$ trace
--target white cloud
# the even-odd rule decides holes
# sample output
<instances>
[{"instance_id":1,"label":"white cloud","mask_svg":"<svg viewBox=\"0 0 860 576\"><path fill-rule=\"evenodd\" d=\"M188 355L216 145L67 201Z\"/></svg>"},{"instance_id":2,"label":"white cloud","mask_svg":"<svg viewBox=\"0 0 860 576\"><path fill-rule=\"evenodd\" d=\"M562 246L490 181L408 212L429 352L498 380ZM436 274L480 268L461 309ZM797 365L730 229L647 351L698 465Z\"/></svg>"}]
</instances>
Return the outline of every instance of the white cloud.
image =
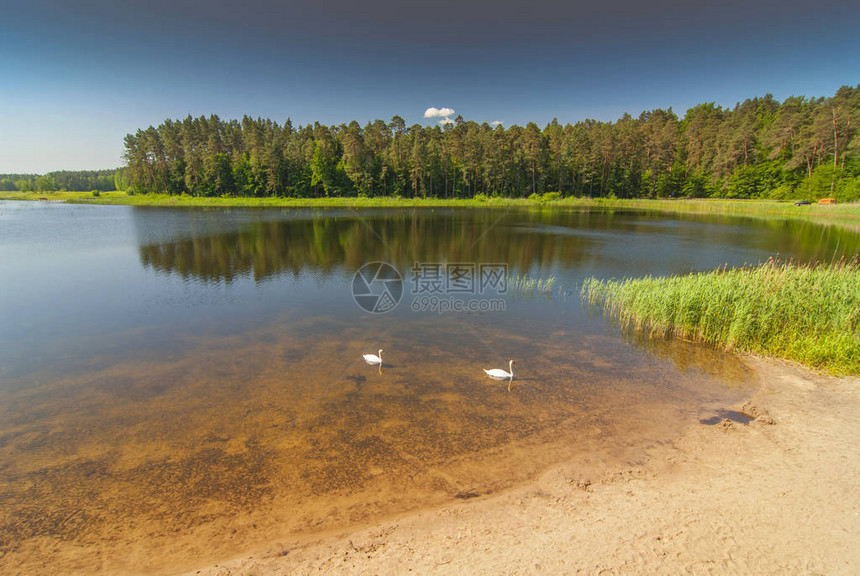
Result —
<instances>
[{"instance_id":1,"label":"white cloud","mask_svg":"<svg viewBox=\"0 0 860 576\"><path fill-rule=\"evenodd\" d=\"M444 125L453 124L454 122L455 121L448 117L446 117L444 118L438 122L439 124Z\"/></svg>"},{"instance_id":2,"label":"white cloud","mask_svg":"<svg viewBox=\"0 0 860 576\"><path fill-rule=\"evenodd\" d=\"M425 118L444 117L452 116L455 112L455 110L448 108L444 108L438 109L434 107L430 107L425 111L424 116Z\"/></svg>"},{"instance_id":3,"label":"white cloud","mask_svg":"<svg viewBox=\"0 0 860 576\"><path fill-rule=\"evenodd\" d=\"M497 126L502 125L502 121L498 120L497 120L490 122L490 125L495 126Z\"/></svg>"}]
</instances>

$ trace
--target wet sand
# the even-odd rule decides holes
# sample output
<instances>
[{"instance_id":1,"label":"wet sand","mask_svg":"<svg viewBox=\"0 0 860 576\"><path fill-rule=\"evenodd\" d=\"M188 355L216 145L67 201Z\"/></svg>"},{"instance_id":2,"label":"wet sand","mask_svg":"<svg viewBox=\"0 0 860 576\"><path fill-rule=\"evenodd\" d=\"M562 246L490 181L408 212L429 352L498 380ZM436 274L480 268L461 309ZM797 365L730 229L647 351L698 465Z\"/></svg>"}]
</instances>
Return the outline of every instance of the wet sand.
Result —
<instances>
[{"instance_id":1,"label":"wet sand","mask_svg":"<svg viewBox=\"0 0 860 576\"><path fill-rule=\"evenodd\" d=\"M529 482L499 494L472 498L363 527L336 531L322 538L281 540L248 547L245 554L230 560L214 558L187 573L196 575L353 574L627 574L660 573L731 574L856 574L860 561L860 489L860 378L828 378L782 362L748 358L747 362L761 378L761 388L747 401L715 412L672 441L652 445L641 463L583 475L579 465L564 462Z\"/></svg>"}]
</instances>

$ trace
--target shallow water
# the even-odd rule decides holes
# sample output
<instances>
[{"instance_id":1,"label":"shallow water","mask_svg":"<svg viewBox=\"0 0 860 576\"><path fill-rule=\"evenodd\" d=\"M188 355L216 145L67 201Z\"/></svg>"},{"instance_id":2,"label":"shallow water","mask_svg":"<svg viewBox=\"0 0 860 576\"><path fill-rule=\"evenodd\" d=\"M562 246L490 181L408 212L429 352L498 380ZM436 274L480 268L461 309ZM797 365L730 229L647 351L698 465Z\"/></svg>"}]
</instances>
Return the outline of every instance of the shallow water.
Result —
<instances>
[{"instance_id":1,"label":"shallow water","mask_svg":"<svg viewBox=\"0 0 860 576\"><path fill-rule=\"evenodd\" d=\"M707 422L749 392L756 382L739 360L704 346L624 335L580 305L577 286L586 276L619 277L683 272L762 261L775 254L807 261L857 253L858 235L810 224L699 217L689 220L627 212L515 210L188 210L1 202L0 207L0 318L0 572L31 571L39 566L62 572L168 572L235 555L256 546L506 489L561 461L571 463L582 478L594 478L612 467L641 459L649 446L673 438L693 422ZM550 294L519 293L493 286L474 294L455 283L438 293L419 291L428 263L506 265L508 280L522 274L559 279ZM393 264L404 278L401 302L387 314L368 314L352 298L356 270L372 260ZM423 309L436 302L496 302L493 311L443 313ZM487 379L481 368L507 367L507 358L517 359L512 385ZM385 349L383 371L363 363L360 354Z\"/></svg>"}]
</instances>

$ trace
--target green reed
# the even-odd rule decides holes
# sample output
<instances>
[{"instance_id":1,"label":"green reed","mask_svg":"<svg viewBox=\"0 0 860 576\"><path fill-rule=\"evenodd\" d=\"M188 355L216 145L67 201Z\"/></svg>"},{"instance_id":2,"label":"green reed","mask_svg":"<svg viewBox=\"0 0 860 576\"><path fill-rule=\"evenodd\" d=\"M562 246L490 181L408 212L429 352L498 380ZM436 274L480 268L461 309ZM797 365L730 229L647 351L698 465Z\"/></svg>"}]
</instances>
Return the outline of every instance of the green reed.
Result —
<instances>
[{"instance_id":1,"label":"green reed","mask_svg":"<svg viewBox=\"0 0 860 576\"><path fill-rule=\"evenodd\" d=\"M521 295L550 295L555 287L558 279L554 276L535 278L525 275L519 275L512 278L509 283L509 287L515 293Z\"/></svg>"},{"instance_id":2,"label":"green reed","mask_svg":"<svg viewBox=\"0 0 860 576\"><path fill-rule=\"evenodd\" d=\"M591 277L584 282L581 293L584 302L601 308L624 328L648 331L652 334L703 341L746 352L789 359L836 374L860 374L860 266L856 260L827 264L805 265L773 260L759 266L730 269L680 276L603 281Z\"/></svg>"}]
</instances>

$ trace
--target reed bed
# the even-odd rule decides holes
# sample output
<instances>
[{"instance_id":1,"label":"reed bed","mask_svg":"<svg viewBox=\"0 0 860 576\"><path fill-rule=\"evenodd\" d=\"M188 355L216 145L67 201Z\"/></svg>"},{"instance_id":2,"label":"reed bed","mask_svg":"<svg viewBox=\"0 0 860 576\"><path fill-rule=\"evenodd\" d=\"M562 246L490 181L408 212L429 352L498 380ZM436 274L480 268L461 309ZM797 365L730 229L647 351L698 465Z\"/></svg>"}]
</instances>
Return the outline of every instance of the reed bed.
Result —
<instances>
[{"instance_id":1,"label":"reed bed","mask_svg":"<svg viewBox=\"0 0 860 576\"><path fill-rule=\"evenodd\" d=\"M656 335L703 341L740 351L792 360L839 375L860 373L860 266L856 259L826 264L802 265L773 259L760 266L729 269L679 276L604 281L592 277L586 280L580 293L585 303L601 308L625 329L644 330Z\"/></svg>"},{"instance_id":2,"label":"reed bed","mask_svg":"<svg viewBox=\"0 0 860 576\"><path fill-rule=\"evenodd\" d=\"M533 295L551 295L558 279L554 276L533 278L527 275L519 275L514 277L510 280L509 287L516 293L522 296Z\"/></svg>"}]
</instances>

